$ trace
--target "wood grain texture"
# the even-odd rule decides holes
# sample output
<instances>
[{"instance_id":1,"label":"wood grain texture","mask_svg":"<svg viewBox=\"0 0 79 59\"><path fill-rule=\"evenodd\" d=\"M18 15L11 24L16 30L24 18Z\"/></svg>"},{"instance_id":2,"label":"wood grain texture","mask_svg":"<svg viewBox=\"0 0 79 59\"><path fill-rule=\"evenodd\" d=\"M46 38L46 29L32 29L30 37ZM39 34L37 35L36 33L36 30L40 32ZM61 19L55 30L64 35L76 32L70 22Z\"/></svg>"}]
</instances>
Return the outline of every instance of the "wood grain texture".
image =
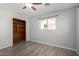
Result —
<instances>
[{"instance_id":1,"label":"wood grain texture","mask_svg":"<svg viewBox=\"0 0 79 59\"><path fill-rule=\"evenodd\" d=\"M77 53L74 51L61 48L53 46L51 46L47 45L34 42L31 41L27 42L22 41L24 42L19 42L19 43L14 45L13 47L10 47L0 50L0 56L77 56Z\"/></svg>"},{"instance_id":2,"label":"wood grain texture","mask_svg":"<svg viewBox=\"0 0 79 59\"><path fill-rule=\"evenodd\" d=\"M26 31L26 22L23 20L18 19L14 18L13 19L13 43L15 43L19 41L25 40L26 38L26 33L25 35Z\"/></svg>"}]
</instances>

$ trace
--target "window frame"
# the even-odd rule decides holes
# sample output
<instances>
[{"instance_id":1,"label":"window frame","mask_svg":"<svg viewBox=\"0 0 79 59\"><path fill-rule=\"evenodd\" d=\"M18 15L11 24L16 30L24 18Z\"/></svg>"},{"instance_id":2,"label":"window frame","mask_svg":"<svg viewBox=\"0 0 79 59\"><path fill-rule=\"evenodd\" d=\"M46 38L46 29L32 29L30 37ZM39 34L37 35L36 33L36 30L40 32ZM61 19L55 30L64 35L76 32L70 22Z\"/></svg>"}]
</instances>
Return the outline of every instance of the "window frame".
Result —
<instances>
[{"instance_id":1,"label":"window frame","mask_svg":"<svg viewBox=\"0 0 79 59\"><path fill-rule=\"evenodd\" d=\"M56 20L57 18L56 17L46 18L45 19L41 19L41 21L40 21L40 29L42 29L42 30L56 30ZM50 29L48 28L50 26L48 25L48 21L51 19L51 20L53 19L54 22L55 22L55 28L54 27ZM44 28L41 28L41 22L46 21L47 22L47 28L44 29ZM54 19L53 18L54 18Z\"/></svg>"}]
</instances>

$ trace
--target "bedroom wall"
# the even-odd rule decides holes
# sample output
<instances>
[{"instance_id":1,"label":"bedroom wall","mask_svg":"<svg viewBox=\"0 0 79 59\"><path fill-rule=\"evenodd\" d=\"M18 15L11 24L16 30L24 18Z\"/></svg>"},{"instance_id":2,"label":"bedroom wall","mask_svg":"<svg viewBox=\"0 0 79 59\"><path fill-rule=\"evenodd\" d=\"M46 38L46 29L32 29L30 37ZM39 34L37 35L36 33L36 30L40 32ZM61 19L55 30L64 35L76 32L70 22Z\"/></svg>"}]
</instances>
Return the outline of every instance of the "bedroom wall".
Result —
<instances>
[{"instance_id":1,"label":"bedroom wall","mask_svg":"<svg viewBox=\"0 0 79 59\"><path fill-rule=\"evenodd\" d=\"M51 13L46 15L40 16L39 17L37 16L33 18L30 18L29 22L30 24L29 28L30 26L30 40L32 41L39 42L51 45L55 46L53 45L66 48L71 49L75 49L76 47L76 8L68 8L70 9L61 10L54 12ZM44 30L40 29L40 26L38 18L41 17L42 17L46 16L44 17L48 16L46 17L50 16L54 16L55 15L59 15L56 20L56 30Z\"/></svg>"},{"instance_id":2,"label":"bedroom wall","mask_svg":"<svg viewBox=\"0 0 79 59\"><path fill-rule=\"evenodd\" d=\"M12 20L14 20L12 18L14 17L19 18L25 20L26 20L26 17L20 14L16 13L15 12L4 9L0 8L0 49L14 45L13 44L13 27L12 29L13 25L12 26L13 22Z\"/></svg>"},{"instance_id":3,"label":"bedroom wall","mask_svg":"<svg viewBox=\"0 0 79 59\"><path fill-rule=\"evenodd\" d=\"M12 18L14 17L19 18L25 20L26 20L27 25L25 26L27 27L26 32L26 38L28 42L30 40L44 43L57 46L64 47L71 49L75 49L76 47L76 30L75 32L76 28L76 20L75 22L76 18L76 9L74 8L67 9L63 10L57 11L56 12L41 16L39 16L39 17L43 17L46 16L44 17L48 16L59 15L57 18L56 23L56 28L55 32L54 30L41 30L40 27L39 22L38 20L38 16L33 18L29 18L29 20L27 20L28 18L24 15L19 14L5 9L0 8L0 49L3 48L10 46L14 45L13 44L13 37L12 33L13 35L12 30Z\"/></svg>"},{"instance_id":4,"label":"bedroom wall","mask_svg":"<svg viewBox=\"0 0 79 59\"><path fill-rule=\"evenodd\" d=\"M77 8L77 35L76 46L77 52L79 55L79 8Z\"/></svg>"}]
</instances>

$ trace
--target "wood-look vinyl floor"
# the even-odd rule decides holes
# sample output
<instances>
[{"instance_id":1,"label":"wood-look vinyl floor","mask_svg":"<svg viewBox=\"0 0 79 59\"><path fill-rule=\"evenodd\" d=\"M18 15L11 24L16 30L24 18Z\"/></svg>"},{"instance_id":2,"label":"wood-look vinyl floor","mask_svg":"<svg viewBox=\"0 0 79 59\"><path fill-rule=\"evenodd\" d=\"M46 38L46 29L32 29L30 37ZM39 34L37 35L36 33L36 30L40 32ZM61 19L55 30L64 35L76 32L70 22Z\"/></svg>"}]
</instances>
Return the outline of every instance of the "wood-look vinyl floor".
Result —
<instances>
[{"instance_id":1,"label":"wood-look vinyl floor","mask_svg":"<svg viewBox=\"0 0 79 59\"><path fill-rule=\"evenodd\" d=\"M51 46L47 45L34 42L30 41L28 42L20 42L17 44L16 44L12 47L5 48L0 50L0 56L77 56L77 53L74 51L61 48L53 46Z\"/></svg>"}]
</instances>

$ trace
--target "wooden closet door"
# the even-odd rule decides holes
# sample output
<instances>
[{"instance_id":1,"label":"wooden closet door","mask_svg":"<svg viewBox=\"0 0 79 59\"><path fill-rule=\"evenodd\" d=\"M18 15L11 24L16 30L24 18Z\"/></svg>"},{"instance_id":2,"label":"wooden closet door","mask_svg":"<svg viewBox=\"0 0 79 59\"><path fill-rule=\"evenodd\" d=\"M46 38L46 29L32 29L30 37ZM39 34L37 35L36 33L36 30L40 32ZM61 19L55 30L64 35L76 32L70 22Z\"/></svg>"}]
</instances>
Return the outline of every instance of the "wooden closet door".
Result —
<instances>
[{"instance_id":1,"label":"wooden closet door","mask_svg":"<svg viewBox=\"0 0 79 59\"><path fill-rule=\"evenodd\" d=\"M13 41L14 43L20 41L22 41L26 39L26 37L25 32L26 34L26 29L25 24L26 26L25 21L20 20L13 18Z\"/></svg>"},{"instance_id":2,"label":"wooden closet door","mask_svg":"<svg viewBox=\"0 0 79 59\"><path fill-rule=\"evenodd\" d=\"M17 36L17 24L15 23L13 23L13 41L14 43L17 39L18 41Z\"/></svg>"}]
</instances>

